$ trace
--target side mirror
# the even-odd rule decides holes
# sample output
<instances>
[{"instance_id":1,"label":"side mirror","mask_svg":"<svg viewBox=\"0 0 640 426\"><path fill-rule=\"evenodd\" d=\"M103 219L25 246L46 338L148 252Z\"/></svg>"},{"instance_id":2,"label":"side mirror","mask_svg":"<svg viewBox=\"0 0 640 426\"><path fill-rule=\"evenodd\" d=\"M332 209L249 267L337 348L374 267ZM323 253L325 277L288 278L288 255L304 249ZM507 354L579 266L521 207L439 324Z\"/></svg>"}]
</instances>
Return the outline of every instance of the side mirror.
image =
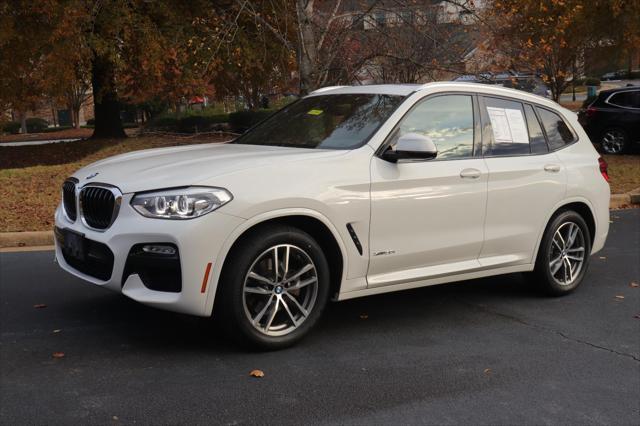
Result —
<instances>
[{"instance_id":1,"label":"side mirror","mask_svg":"<svg viewBox=\"0 0 640 426\"><path fill-rule=\"evenodd\" d=\"M390 148L382 155L382 159L395 163L401 160L416 161L424 161L432 159L437 156L437 149L431 138L417 133L408 133L401 136L396 144L395 151Z\"/></svg>"}]
</instances>

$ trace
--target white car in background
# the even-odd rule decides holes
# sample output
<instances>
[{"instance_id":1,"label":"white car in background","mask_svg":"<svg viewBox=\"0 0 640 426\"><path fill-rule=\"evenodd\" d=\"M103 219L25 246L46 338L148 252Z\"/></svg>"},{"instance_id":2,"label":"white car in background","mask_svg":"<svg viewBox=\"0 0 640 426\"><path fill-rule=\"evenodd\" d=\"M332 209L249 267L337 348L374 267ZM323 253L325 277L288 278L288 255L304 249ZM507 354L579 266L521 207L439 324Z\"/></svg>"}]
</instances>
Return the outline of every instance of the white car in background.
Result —
<instances>
[{"instance_id":1,"label":"white car in background","mask_svg":"<svg viewBox=\"0 0 640 426\"><path fill-rule=\"evenodd\" d=\"M130 153L102 160L79 170L63 184L62 202L55 214L57 261L63 269L85 280L151 306L194 315L219 317L240 338L262 348L277 348L292 344L306 334L317 322L329 299L338 300L514 272L528 272L542 289L557 296L571 292L583 281L590 256L603 248L609 227L609 187L605 167L573 113L542 97L499 87L466 83L433 83L424 85L388 85L323 88L289 105L230 143L156 149Z\"/></svg>"}]
</instances>

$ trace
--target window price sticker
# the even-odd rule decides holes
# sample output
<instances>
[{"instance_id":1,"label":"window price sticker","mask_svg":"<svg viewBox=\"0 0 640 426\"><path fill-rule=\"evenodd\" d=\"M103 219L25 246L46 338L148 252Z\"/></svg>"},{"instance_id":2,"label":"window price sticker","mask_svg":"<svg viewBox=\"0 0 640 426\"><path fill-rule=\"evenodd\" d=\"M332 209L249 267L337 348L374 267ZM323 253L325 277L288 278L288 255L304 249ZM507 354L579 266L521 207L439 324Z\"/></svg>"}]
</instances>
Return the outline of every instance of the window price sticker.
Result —
<instances>
[{"instance_id":1,"label":"window price sticker","mask_svg":"<svg viewBox=\"0 0 640 426\"><path fill-rule=\"evenodd\" d=\"M487 107L487 111L489 115L495 140L498 143L529 143L528 133L525 121L521 109L512 109L491 107Z\"/></svg>"}]
</instances>

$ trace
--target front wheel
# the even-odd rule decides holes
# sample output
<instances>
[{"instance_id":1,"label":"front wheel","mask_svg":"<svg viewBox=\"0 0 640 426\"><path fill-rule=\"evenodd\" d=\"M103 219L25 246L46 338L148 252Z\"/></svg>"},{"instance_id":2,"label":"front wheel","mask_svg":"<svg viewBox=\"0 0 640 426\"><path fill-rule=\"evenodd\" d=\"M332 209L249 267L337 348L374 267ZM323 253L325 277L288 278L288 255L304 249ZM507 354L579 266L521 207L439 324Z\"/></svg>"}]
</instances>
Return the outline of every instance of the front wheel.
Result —
<instances>
[{"instance_id":1,"label":"front wheel","mask_svg":"<svg viewBox=\"0 0 640 426\"><path fill-rule=\"evenodd\" d=\"M321 247L310 235L296 228L277 225L269 228L264 227L253 233L234 250L229 264L225 266L221 283L220 307L230 332L244 342L261 349L277 349L291 345L303 337L317 322L327 302L329 293L329 267Z\"/></svg>"},{"instance_id":2,"label":"front wheel","mask_svg":"<svg viewBox=\"0 0 640 426\"><path fill-rule=\"evenodd\" d=\"M583 218L577 212L568 210L558 214L552 219L545 232L539 249L533 276L537 285L547 293L553 295L563 295L574 291L582 281L587 269L591 247L591 241L588 228Z\"/></svg>"}]
</instances>

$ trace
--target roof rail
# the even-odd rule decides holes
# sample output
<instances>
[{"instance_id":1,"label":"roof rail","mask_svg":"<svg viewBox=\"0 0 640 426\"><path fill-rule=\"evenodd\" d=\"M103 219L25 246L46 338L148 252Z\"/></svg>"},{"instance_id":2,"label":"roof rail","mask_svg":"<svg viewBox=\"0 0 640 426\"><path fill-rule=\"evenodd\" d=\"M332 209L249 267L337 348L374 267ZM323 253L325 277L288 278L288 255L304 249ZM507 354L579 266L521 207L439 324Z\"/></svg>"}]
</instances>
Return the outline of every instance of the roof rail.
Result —
<instances>
[{"instance_id":1,"label":"roof rail","mask_svg":"<svg viewBox=\"0 0 640 426\"><path fill-rule=\"evenodd\" d=\"M325 92L330 90L342 88L346 87L350 87L349 86L339 85L337 86L331 86L323 87L309 93L310 94L316 94Z\"/></svg>"}]
</instances>

